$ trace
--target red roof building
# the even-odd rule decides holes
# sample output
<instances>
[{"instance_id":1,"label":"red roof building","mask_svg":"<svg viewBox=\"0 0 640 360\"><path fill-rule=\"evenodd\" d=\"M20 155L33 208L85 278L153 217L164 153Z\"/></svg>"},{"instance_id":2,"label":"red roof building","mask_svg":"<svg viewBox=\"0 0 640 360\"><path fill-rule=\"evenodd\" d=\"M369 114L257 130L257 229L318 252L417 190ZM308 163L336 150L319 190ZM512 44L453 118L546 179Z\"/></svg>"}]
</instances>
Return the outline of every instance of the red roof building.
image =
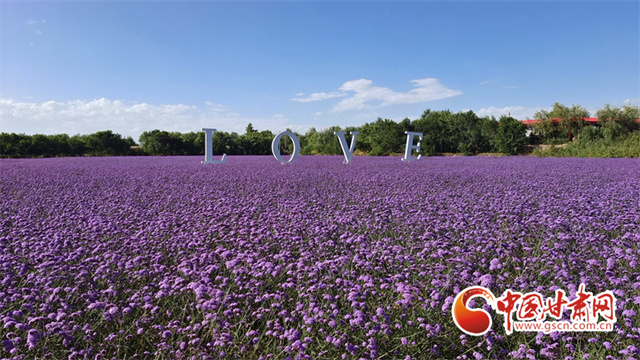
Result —
<instances>
[{"instance_id":1,"label":"red roof building","mask_svg":"<svg viewBox=\"0 0 640 360\"><path fill-rule=\"evenodd\" d=\"M598 118L592 117L588 118L583 118L584 122L588 124L598 124ZM532 125L541 121L540 119L533 119L531 120L522 120L523 123L528 126ZM558 124L561 120L558 118L552 118L551 120L554 124Z\"/></svg>"},{"instance_id":2,"label":"red roof building","mask_svg":"<svg viewBox=\"0 0 640 360\"><path fill-rule=\"evenodd\" d=\"M587 124L597 125L599 123L598 118L592 117L588 117L590 118L583 118L583 121ZM531 119L529 120L521 120L521 122L528 126L530 126L541 121L540 119ZM558 124L560 122L560 118L552 118L551 120L554 124ZM636 119L637 122L640 122L640 119Z\"/></svg>"}]
</instances>

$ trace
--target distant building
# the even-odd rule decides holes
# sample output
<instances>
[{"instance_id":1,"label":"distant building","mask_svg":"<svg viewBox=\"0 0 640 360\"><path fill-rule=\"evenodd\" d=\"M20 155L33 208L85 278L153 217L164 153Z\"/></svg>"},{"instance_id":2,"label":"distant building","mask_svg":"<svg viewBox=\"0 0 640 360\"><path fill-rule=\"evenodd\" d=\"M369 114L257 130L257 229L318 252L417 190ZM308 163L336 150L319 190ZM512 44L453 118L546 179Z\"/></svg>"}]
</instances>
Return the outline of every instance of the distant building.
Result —
<instances>
[{"instance_id":1,"label":"distant building","mask_svg":"<svg viewBox=\"0 0 640 360\"><path fill-rule=\"evenodd\" d=\"M598 118L592 117L588 118L582 118L583 121L588 124L594 125L598 125L599 123ZM521 120L521 122L525 124L529 128L534 124L539 122L543 120L539 119L533 119L531 120ZM560 120L559 118L552 118L551 121L555 124L559 124Z\"/></svg>"},{"instance_id":2,"label":"distant building","mask_svg":"<svg viewBox=\"0 0 640 360\"><path fill-rule=\"evenodd\" d=\"M542 121L541 119L530 119L526 120L520 120L526 127L525 135L528 137L535 133L535 129L534 129L533 125ZM587 118L582 118L582 119L586 125L600 126L599 120L595 117L591 117ZM552 118L551 120L554 125L558 125L560 122L560 118ZM571 141L573 134L569 130L569 138ZM636 119L637 122L640 122L640 119Z\"/></svg>"}]
</instances>

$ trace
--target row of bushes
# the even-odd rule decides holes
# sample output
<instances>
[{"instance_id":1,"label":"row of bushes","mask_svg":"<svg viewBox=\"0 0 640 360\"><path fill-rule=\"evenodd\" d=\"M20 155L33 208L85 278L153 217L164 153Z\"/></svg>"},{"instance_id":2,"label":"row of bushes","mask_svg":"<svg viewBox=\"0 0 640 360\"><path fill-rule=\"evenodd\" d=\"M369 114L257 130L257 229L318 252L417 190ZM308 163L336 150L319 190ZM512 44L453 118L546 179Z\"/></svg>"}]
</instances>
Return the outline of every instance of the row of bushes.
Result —
<instances>
[{"instance_id":1,"label":"row of bushes","mask_svg":"<svg viewBox=\"0 0 640 360\"><path fill-rule=\"evenodd\" d=\"M405 131L411 131L423 133L423 138L421 146L422 154L427 155L433 155L437 153L462 153L468 155L489 152L501 152L509 154L515 154L523 150L526 142L524 124L510 117L502 117L499 122L492 118L480 118L471 111L455 113L448 111L434 111L426 110L418 120L405 119L398 123L392 120L379 118L374 122L355 128L341 129L335 126L319 132L312 128L302 137L301 144L303 154L341 154L341 149L337 137L333 135L333 131L359 131L357 139L357 149L371 155L386 155L403 152L406 145L406 138Z\"/></svg>"},{"instance_id":2,"label":"row of bushes","mask_svg":"<svg viewBox=\"0 0 640 360\"><path fill-rule=\"evenodd\" d=\"M521 152L525 144L525 128L522 123L510 117L502 117L499 122L492 118L480 118L471 111L455 113L448 111L427 111L417 120L404 119L400 122L379 118L375 121L358 127L341 128L337 126L318 131L314 127L304 134L296 134L300 141L302 154L319 154L338 155L342 153L338 138L333 131L358 131L356 146L359 153L374 155L386 155L404 152L406 138L405 131L423 132L422 153L429 156L438 153L461 153L469 155L485 152L498 152L513 154ZM133 140L107 130L88 135L48 135L0 134L0 154L4 157L26 157L132 155L203 155L205 143L204 132L181 133L156 130L144 132L139 138L139 147ZM276 134L268 130L258 131L249 123L244 134L216 131L213 136L213 150L214 154L243 155L271 155L271 143ZM292 151L293 143L285 136L281 141L281 151L285 154Z\"/></svg>"},{"instance_id":3,"label":"row of bushes","mask_svg":"<svg viewBox=\"0 0 640 360\"><path fill-rule=\"evenodd\" d=\"M78 135L70 136L65 134L47 135L38 134L34 135L30 135L10 133L0 133L0 156L12 158L29 157L83 156L112 156L133 155L139 153L135 148L136 143L131 137L123 138L120 134L116 134L109 130L106 130L87 135Z\"/></svg>"},{"instance_id":4,"label":"row of bushes","mask_svg":"<svg viewBox=\"0 0 640 360\"><path fill-rule=\"evenodd\" d=\"M358 131L356 146L357 152L373 155L386 155L404 152L407 131L423 132L421 151L423 155L433 155L439 153L459 153L467 155L482 153L494 153L515 154L522 153L527 145L544 144L562 144L568 142L570 137L593 145L601 139L603 145L621 141L622 137L638 131L637 118L640 114L638 107L627 106L618 108L607 105L596 113L603 123L598 127L585 125L584 119L589 113L577 104L570 108L556 102L550 112L542 111L535 114L541 121L535 123L531 133L526 136L526 128L523 123L509 116L503 116L498 121L492 117L479 117L472 111L453 113L447 110L439 111L426 110L417 120L405 119L399 122L381 118L358 127L341 128L337 126L318 131L313 127L304 134L297 134L301 145L300 154L317 154L340 155L342 151L335 131ZM125 138L108 130L88 135L29 135L0 133L0 157L26 157L130 155L203 155L205 144L204 132L181 133L156 130L144 132L139 138L139 147L131 137ZM268 130L259 131L249 124L243 134L219 131L213 134L213 154L244 155L271 155L271 143L276 134ZM292 151L293 143L285 136L280 142L281 152L285 154Z\"/></svg>"},{"instance_id":5,"label":"row of bushes","mask_svg":"<svg viewBox=\"0 0 640 360\"><path fill-rule=\"evenodd\" d=\"M574 141L562 146L552 145L544 150L536 149L533 154L540 156L575 157L640 157L640 131L630 131L621 125L614 122L606 123L601 127L588 126L583 129L581 136L577 137Z\"/></svg>"}]
</instances>

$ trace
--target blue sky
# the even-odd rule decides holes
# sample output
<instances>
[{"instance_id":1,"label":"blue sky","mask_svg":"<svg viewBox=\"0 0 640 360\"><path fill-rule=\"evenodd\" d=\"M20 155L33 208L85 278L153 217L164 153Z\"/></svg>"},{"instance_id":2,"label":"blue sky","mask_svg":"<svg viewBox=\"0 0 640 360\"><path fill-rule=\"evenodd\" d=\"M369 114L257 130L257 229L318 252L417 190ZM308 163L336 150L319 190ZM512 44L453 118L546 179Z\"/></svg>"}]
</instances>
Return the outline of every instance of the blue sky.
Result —
<instances>
[{"instance_id":1,"label":"blue sky","mask_svg":"<svg viewBox=\"0 0 640 360\"><path fill-rule=\"evenodd\" d=\"M566 105L580 104L593 113L605 105L639 104L639 1L535 1L529 2L449 1L384 1L110 2L1 2L0 132L85 134L108 129L137 139L142 131L160 129L187 132L209 127L242 133L250 121L257 129L305 131L311 127L352 126L382 118L418 118L425 109L458 111L471 110L482 116L508 114L523 120L557 101Z\"/></svg>"}]
</instances>

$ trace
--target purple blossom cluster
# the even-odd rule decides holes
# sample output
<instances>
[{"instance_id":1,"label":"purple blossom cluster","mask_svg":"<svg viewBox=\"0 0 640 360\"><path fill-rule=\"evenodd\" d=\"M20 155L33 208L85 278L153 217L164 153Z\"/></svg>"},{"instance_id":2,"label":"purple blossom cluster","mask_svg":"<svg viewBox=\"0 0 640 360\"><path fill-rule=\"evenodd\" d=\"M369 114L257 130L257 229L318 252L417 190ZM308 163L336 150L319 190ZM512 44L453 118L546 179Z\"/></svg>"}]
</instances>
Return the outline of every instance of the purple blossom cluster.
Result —
<instances>
[{"instance_id":1,"label":"purple blossom cluster","mask_svg":"<svg viewBox=\"0 0 640 360\"><path fill-rule=\"evenodd\" d=\"M577 159L518 157L433 157L410 163L389 157L358 157L346 165L339 156L303 156L285 167L269 156L229 157L224 165L201 165L199 157L131 157L0 160L0 358L114 358L369 359L453 358L464 359L588 358L639 359L640 264L640 162L636 159ZM536 291L550 297L561 288L573 299L580 282L592 293L612 290L617 299L615 331L595 333L504 333L502 316L493 314L493 329L481 337L465 336L452 322L450 310L454 297L467 286L482 285L498 296L506 290Z\"/></svg>"}]
</instances>

